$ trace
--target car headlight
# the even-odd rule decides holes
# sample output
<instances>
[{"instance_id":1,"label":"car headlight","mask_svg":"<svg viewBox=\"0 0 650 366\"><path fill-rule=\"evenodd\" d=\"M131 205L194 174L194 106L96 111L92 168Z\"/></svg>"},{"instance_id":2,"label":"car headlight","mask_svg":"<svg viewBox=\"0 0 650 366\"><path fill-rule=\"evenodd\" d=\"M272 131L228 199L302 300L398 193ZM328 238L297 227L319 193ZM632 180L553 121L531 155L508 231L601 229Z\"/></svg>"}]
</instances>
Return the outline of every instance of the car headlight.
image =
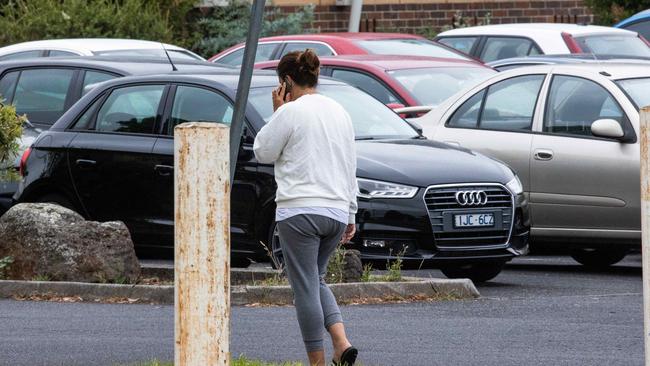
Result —
<instances>
[{"instance_id":1,"label":"car headlight","mask_svg":"<svg viewBox=\"0 0 650 366\"><path fill-rule=\"evenodd\" d=\"M515 175L513 179L506 184L506 186L514 195L518 195L522 193L523 193L523 188L522 184L517 176Z\"/></svg>"},{"instance_id":2,"label":"car headlight","mask_svg":"<svg viewBox=\"0 0 650 366\"><path fill-rule=\"evenodd\" d=\"M419 188L410 186L386 182L357 178L358 186L359 187L358 196L364 198L413 198L416 194Z\"/></svg>"}]
</instances>

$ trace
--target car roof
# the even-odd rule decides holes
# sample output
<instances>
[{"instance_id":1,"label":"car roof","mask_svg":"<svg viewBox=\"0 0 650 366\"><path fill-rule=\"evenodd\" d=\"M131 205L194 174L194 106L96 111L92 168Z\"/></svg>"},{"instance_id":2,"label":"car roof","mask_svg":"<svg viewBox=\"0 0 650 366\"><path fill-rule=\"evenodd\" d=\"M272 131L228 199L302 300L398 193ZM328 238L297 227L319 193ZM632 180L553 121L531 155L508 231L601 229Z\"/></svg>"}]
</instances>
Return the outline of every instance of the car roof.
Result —
<instances>
[{"instance_id":1,"label":"car roof","mask_svg":"<svg viewBox=\"0 0 650 366\"><path fill-rule=\"evenodd\" d=\"M372 54L366 54L364 55L348 55L328 56L318 57L322 66L344 66L364 68L369 66L382 71L413 69L423 68L452 67L479 67L490 68L477 61L468 60L421 56L388 55ZM280 60L271 60L256 63L255 67L259 69L270 67L276 67Z\"/></svg>"},{"instance_id":2,"label":"car roof","mask_svg":"<svg viewBox=\"0 0 650 366\"><path fill-rule=\"evenodd\" d=\"M370 40L393 39L424 39L424 37L410 34L400 33L383 33L361 32L354 33L344 32L339 33L329 33L309 34L278 36L260 38L260 42L269 41L298 40L311 40L315 41L338 40Z\"/></svg>"},{"instance_id":3,"label":"car roof","mask_svg":"<svg viewBox=\"0 0 650 366\"><path fill-rule=\"evenodd\" d=\"M649 19L650 17L650 9L648 9L639 12L625 19L614 25L614 27L620 28L643 19Z\"/></svg>"},{"instance_id":4,"label":"car roof","mask_svg":"<svg viewBox=\"0 0 650 366\"><path fill-rule=\"evenodd\" d=\"M613 55L600 55L581 53L583 54L568 54L546 55L536 55L520 57L516 57L497 60L487 63L488 66L493 67L498 67L513 64L535 64L539 63L558 64L572 63L595 62L599 62L634 63L646 63L650 62L650 58Z\"/></svg>"},{"instance_id":5,"label":"car roof","mask_svg":"<svg viewBox=\"0 0 650 366\"><path fill-rule=\"evenodd\" d=\"M15 52L23 50L40 49L51 47L63 48L82 51L98 52L112 50L150 49L161 49L161 42L157 42L144 40L105 38L72 38L70 39L54 39L23 42L0 48L0 52L5 53L5 51ZM184 50L183 48L169 44L164 44L165 48L176 50Z\"/></svg>"},{"instance_id":6,"label":"car roof","mask_svg":"<svg viewBox=\"0 0 650 366\"><path fill-rule=\"evenodd\" d=\"M104 70L124 75L156 74L160 73L173 72L168 59L161 57L145 57L131 56L127 57L109 56L82 56L80 57L42 57L29 59L9 60L0 62L0 70L4 70L13 68L32 67L75 67ZM211 70L215 72L224 72L231 70L238 72L238 68L203 61L185 60L175 60L174 64L180 72L189 72Z\"/></svg>"},{"instance_id":7,"label":"car roof","mask_svg":"<svg viewBox=\"0 0 650 366\"><path fill-rule=\"evenodd\" d=\"M606 33L615 34L636 35L636 33L622 29L601 26L557 23L514 23L512 24L501 24L459 28L443 32L438 36L476 35L529 35L533 32L538 33L560 33L565 32L575 36Z\"/></svg>"},{"instance_id":8,"label":"car roof","mask_svg":"<svg viewBox=\"0 0 650 366\"><path fill-rule=\"evenodd\" d=\"M202 73L198 72L192 73L185 73L181 72L150 75L132 76L116 79L106 82L105 85L118 85L123 83L127 83L155 81L176 82L194 82L207 85L214 84L222 85L231 90L237 90L240 74L239 68L211 73ZM278 87L278 78L275 72L256 70L253 74L251 81L251 88ZM319 85L347 85L345 83L325 77L319 77Z\"/></svg>"},{"instance_id":9,"label":"car roof","mask_svg":"<svg viewBox=\"0 0 650 366\"><path fill-rule=\"evenodd\" d=\"M650 77L650 68L645 64L634 64L622 62L594 62L592 63L558 64L548 65L540 65L525 67L526 73L547 73L551 71L555 73L565 73L569 75L577 71L585 71L597 73L611 80L615 80ZM521 68L503 71L501 74L513 72L517 73L520 72Z\"/></svg>"}]
</instances>

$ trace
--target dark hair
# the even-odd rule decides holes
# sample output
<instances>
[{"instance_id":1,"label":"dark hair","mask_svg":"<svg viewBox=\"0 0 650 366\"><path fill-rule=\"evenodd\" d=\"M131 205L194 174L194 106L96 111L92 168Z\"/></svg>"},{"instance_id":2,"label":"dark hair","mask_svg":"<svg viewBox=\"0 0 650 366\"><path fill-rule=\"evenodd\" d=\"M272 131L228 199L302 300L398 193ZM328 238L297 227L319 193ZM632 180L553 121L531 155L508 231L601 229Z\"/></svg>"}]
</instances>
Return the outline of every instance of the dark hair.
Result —
<instances>
[{"instance_id":1,"label":"dark hair","mask_svg":"<svg viewBox=\"0 0 650 366\"><path fill-rule=\"evenodd\" d=\"M277 70L278 76L284 80L288 75L298 85L304 87L315 87L318 81L320 62L318 57L312 49L307 49L304 51L295 51L288 53L282 57L278 65Z\"/></svg>"}]
</instances>

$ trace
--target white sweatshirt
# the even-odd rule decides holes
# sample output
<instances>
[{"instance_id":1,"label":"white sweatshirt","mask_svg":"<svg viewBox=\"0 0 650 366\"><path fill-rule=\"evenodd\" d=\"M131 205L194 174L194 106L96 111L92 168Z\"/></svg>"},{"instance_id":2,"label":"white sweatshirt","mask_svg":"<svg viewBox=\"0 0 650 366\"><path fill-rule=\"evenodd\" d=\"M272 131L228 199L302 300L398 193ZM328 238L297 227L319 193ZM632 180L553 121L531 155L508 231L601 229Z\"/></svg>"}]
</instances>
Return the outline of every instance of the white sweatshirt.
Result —
<instances>
[{"instance_id":1,"label":"white sweatshirt","mask_svg":"<svg viewBox=\"0 0 650 366\"><path fill-rule=\"evenodd\" d=\"M326 207L339 209L349 213L349 223L353 223L357 209L356 155L353 126L349 115L340 104L328 97L318 94L308 94L281 106L273 115L270 120L257 134L254 145L254 153L260 163L275 163L274 171L277 184L276 202L278 208Z\"/></svg>"}]
</instances>

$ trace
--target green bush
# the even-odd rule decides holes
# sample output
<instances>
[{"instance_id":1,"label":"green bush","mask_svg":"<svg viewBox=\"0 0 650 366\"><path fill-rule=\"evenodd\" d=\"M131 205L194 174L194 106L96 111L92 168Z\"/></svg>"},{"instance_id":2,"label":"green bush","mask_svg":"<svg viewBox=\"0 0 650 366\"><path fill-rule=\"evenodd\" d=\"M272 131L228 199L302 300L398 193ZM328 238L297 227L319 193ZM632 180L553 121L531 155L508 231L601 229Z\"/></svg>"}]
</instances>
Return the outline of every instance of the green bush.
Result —
<instances>
[{"instance_id":1,"label":"green bush","mask_svg":"<svg viewBox=\"0 0 650 366\"><path fill-rule=\"evenodd\" d=\"M25 120L25 116L17 116L14 106L8 105L0 104L0 181L13 180L17 179L17 175L13 167L13 163L20 147L18 142L22 134L22 126Z\"/></svg>"},{"instance_id":2,"label":"green bush","mask_svg":"<svg viewBox=\"0 0 650 366\"><path fill-rule=\"evenodd\" d=\"M640 11L650 8L650 1L646 0L585 0L585 4L591 9L595 17L595 23L603 25L612 25Z\"/></svg>"},{"instance_id":3,"label":"green bush","mask_svg":"<svg viewBox=\"0 0 650 366\"><path fill-rule=\"evenodd\" d=\"M5 45L32 40L62 38L77 38L96 37L141 39L168 42L172 42L174 37L174 29L170 23L173 3L177 3L187 12L186 0L168 1L162 2L163 6L158 1L146 0L16 0L0 6L0 30L0 44ZM174 20L179 21L179 16L175 15Z\"/></svg>"},{"instance_id":4,"label":"green bush","mask_svg":"<svg viewBox=\"0 0 650 366\"><path fill-rule=\"evenodd\" d=\"M245 41L251 15L250 3L232 0L227 6L215 7L210 14L199 19L196 24L195 29L198 39L191 49L207 57L211 56L233 45ZM279 8L270 8L265 11L264 22L262 27L261 36L267 36L303 33L309 31L307 27L314 20L314 5L307 5L295 13L283 14Z\"/></svg>"}]
</instances>

